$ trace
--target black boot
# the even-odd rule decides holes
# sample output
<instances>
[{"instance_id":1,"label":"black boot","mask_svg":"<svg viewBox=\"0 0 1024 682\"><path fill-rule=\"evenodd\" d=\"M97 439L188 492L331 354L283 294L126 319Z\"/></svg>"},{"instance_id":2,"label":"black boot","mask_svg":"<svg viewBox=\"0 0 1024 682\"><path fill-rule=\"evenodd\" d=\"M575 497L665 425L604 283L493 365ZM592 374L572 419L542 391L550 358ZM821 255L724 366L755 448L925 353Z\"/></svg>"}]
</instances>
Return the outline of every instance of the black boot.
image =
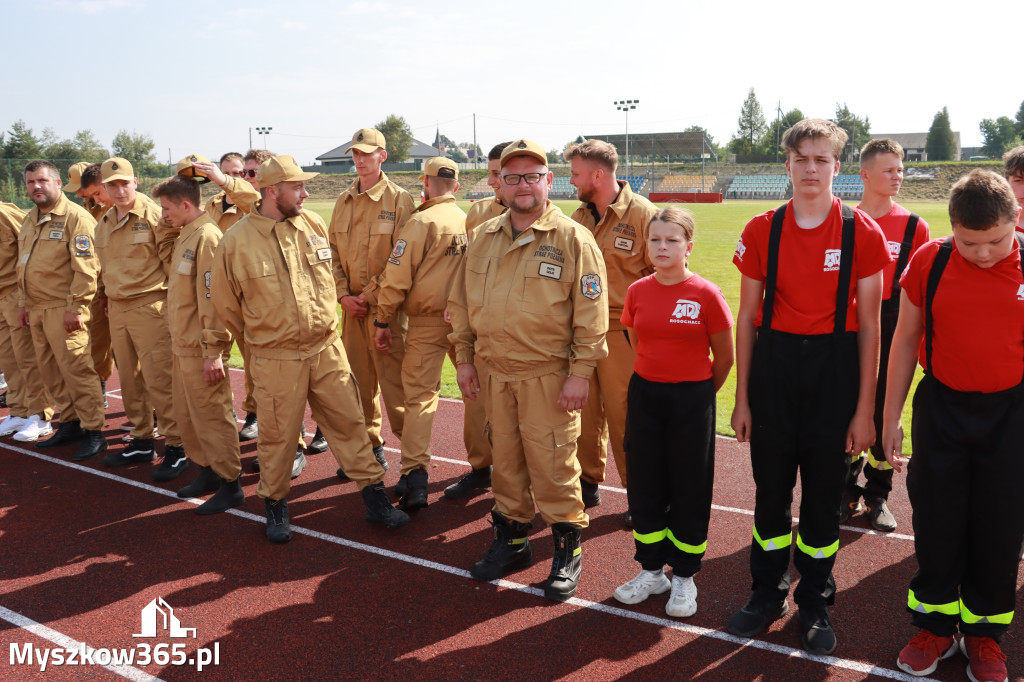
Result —
<instances>
[{"instance_id":1,"label":"black boot","mask_svg":"<svg viewBox=\"0 0 1024 682\"><path fill-rule=\"evenodd\" d=\"M216 491L220 487L221 480L210 466L203 466L193 482L177 491L177 496L182 499L195 498L208 493Z\"/></svg>"},{"instance_id":2,"label":"black boot","mask_svg":"<svg viewBox=\"0 0 1024 682\"><path fill-rule=\"evenodd\" d=\"M394 494L400 498L405 496L408 489L408 474L401 474L399 479L394 488Z\"/></svg>"},{"instance_id":3,"label":"black boot","mask_svg":"<svg viewBox=\"0 0 1024 682\"><path fill-rule=\"evenodd\" d=\"M444 491L444 496L449 499L459 499L467 497L475 493L474 491L488 489L491 485L491 467L487 466L479 469L474 469L455 483L446 487Z\"/></svg>"},{"instance_id":4,"label":"black boot","mask_svg":"<svg viewBox=\"0 0 1024 682\"><path fill-rule=\"evenodd\" d=\"M584 504L584 508L587 509L601 505L601 497L599 487L597 483L591 483L581 479L581 486L582 500Z\"/></svg>"},{"instance_id":5,"label":"black boot","mask_svg":"<svg viewBox=\"0 0 1024 682\"><path fill-rule=\"evenodd\" d=\"M308 451L313 454L318 454L328 450L328 443L323 435L319 426L318 426L312 440L307 448Z\"/></svg>"},{"instance_id":6,"label":"black boot","mask_svg":"<svg viewBox=\"0 0 1024 682\"><path fill-rule=\"evenodd\" d=\"M390 498L385 490L383 483L379 482L363 488L361 492L366 510L366 519L371 522L384 524L387 528L398 528L407 524L410 520L408 514L392 505Z\"/></svg>"},{"instance_id":7,"label":"black boot","mask_svg":"<svg viewBox=\"0 0 1024 682\"><path fill-rule=\"evenodd\" d=\"M240 476L233 481L229 482L218 478L220 482L219 487L215 495L198 507L194 512L199 515L209 515L219 513L225 511L230 508L241 506L244 502L244 495L240 483Z\"/></svg>"},{"instance_id":8,"label":"black boot","mask_svg":"<svg viewBox=\"0 0 1024 682\"><path fill-rule=\"evenodd\" d=\"M581 573L582 561L580 540L581 536L580 529L567 523L557 523L550 526L555 546L551 572L545 584L545 596L549 599L557 601L563 601L573 596L576 591Z\"/></svg>"},{"instance_id":9,"label":"black boot","mask_svg":"<svg viewBox=\"0 0 1024 682\"><path fill-rule=\"evenodd\" d=\"M291 539L289 514L286 500L274 501L265 497L265 507L267 520L266 531L267 538L274 543L286 543Z\"/></svg>"},{"instance_id":10,"label":"black boot","mask_svg":"<svg viewBox=\"0 0 1024 682\"><path fill-rule=\"evenodd\" d=\"M101 431L97 430L84 430L85 437L78 450L72 457L72 461L81 461L92 457L108 449L108 444Z\"/></svg>"},{"instance_id":11,"label":"black boot","mask_svg":"<svg viewBox=\"0 0 1024 682\"><path fill-rule=\"evenodd\" d=\"M427 489L428 481L428 473L423 469L415 469L408 474L407 479L407 489L400 501L399 508L408 512L424 508L428 506L428 493Z\"/></svg>"},{"instance_id":12,"label":"black boot","mask_svg":"<svg viewBox=\"0 0 1024 682\"><path fill-rule=\"evenodd\" d=\"M510 521L498 512L492 510L492 524L494 532L494 539L491 546L484 554L482 559L475 564L471 570L472 577L484 581L490 581L501 577L512 570L526 567L532 564L532 550L529 544L528 536L533 524Z\"/></svg>"},{"instance_id":13,"label":"black boot","mask_svg":"<svg viewBox=\"0 0 1024 682\"><path fill-rule=\"evenodd\" d=\"M34 443L34 448L43 449L59 446L68 443L81 441L85 438L86 433L81 427L80 420L72 420L74 421L62 422L55 433L47 439Z\"/></svg>"}]
</instances>

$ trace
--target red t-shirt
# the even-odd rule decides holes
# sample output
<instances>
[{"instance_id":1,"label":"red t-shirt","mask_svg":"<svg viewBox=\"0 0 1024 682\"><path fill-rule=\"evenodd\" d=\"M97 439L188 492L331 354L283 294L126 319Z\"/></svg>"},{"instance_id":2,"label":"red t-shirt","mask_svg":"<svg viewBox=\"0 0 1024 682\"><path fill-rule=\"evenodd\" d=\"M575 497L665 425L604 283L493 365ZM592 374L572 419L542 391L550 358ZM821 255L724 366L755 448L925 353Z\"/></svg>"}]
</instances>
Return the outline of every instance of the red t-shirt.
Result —
<instances>
[{"instance_id":1,"label":"red t-shirt","mask_svg":"<svg viewBox=\"0 0 1024 682\"><path fill-rule=\"evenodd\" d=\"M825 221L815 228L803 229L796 224L791 200L787 207L780 241L772 329L800 335L819 335L833 333L842 239L841 201L833 197L833 207ZM871 217L855 208L855 242L846 326L847 331L858 331L855 296L857 281L879 272L892 261L883 232ZM745 227L734 254L733 262L744 276L761 281L767 278L768 245L774 209L751 219ZM761 310L753 323L761 326Z\"/></svg>"},{"instance_id":2,"label":"red t-shirt","mask_svg":"<svg viewBox=\"0 0 1024 682\"><path fill-rule=\"evenodd\" d=\"M1019 384L1024 376L1024 281L1020 267L1020 256L1016 243L1011 254L990 268L979 268L959 255L954 239L954 247L933 299L933 374L942 383L958 391L988 393L1004 390ZM929 241L915 254L901 280L901 284L910 301L920 308L923 322L928 277L942 238ZM918 356L921 366L928 370L923 336Z\"/></svg>"},{"instance_id":3,"label":"red t-shirt","mask_svg":"<svg viewBox=\"0 0 1024 682\"><path fill-rule=\"evenodd\" d=\"M892 290L893 278L897 276L896 269L896 262L899 257L903 239L909 217L911 212L898 204L894 204L893 209L885 215L875 220L883 232L887 240L892 262L886 266L883 275L883 285L882 300L889 300ZM929 241L930 236L929 227L923 218L918 221L913 238L911 249L907 262L919 248Z\"/></svg>"},{"instance_id":4,"label":"red t-shirt","mask_svg":"<svg viewBox=\"0 0 1024 682\"><path fill-rule=\"evenodd\" d=\"M711 378L710 336L733 327L733 317L720 287L694 274L686 280L671 286L662 284L652 274L629 285L621 318L622 324L635 329L637 336L637 347L634 371L648 381L666 383L701 381Z\"/></svg>"}]
</instances>

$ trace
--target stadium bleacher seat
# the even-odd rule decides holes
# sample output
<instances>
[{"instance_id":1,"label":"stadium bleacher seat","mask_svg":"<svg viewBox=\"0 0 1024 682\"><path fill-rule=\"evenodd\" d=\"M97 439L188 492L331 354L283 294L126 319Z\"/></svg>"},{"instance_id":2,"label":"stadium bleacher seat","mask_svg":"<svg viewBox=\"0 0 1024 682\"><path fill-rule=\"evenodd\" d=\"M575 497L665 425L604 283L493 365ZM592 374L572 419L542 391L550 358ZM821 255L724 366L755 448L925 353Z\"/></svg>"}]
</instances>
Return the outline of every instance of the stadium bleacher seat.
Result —
<instances>
[{"instance_id":1,"label":"stadium bleacher seat","mask_svg":"<svg viewBox=\"0 0 1024 682\"><path fill-rule=\"evenodd\" d=\"M726 198L735 199L785 199L788 191L790 182L789 177L785 175L737 175L724 193Z\"/></svg>"},{"instance_id":2,"label":"stadium bleacher seat","mask_svg":"<svg viewBox=\"0 0 1024 682\"><path fill-rule=\"evenodd\" d=\"M712 175L699 176L701 175L666 175L657 187L657 192L676 192L689 193L710 192L718 178Z\"/></svg>"},{"instance_id":3,"label":"stadium bleacher seat","mask_svg":"<svg viewBox=\"0 0 1024 682\"><path fill-rule=\"evenodd\" d=\"M485 177L480 180L473 185L466 194L464 198L471 200L486 198L493 195L493 191L487 183L487 178Z\"/></svg>"}]
</instances>

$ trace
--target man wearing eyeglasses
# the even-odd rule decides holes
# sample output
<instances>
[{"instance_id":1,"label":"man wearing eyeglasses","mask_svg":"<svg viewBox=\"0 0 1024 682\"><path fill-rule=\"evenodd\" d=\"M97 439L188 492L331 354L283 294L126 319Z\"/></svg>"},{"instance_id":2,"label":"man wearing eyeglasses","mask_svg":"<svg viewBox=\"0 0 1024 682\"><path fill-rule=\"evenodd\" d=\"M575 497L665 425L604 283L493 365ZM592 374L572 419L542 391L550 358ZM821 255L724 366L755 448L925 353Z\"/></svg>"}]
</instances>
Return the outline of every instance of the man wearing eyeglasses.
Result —
<instances>
[{"instance_id":1,"label":"man wearing eyeglasses","mask_svg":"<svg viewBox=\"0 0 1024 682\"><path fill-rule=\"evenodd\" d=\"M193 166L198 175L205 176L223 190L205 204L205 212L218 226L223 233L249 212L254 202L259 199L259 193L251 184L245 181L244 172L244 160L241 154L234 152L229 152L220 157L219 166L208 161L193 162Z\"/></svg>"},{"instance_id":2,"label":"man wearing eyeglasses","mask_svg":"<svg viewBox=\"0 0 1024 682\"><path fill-rule=\"evenodd\" d=\"M551 528L555 546L551 572L545 584L546 597L563 601L575 594L581 572L580 532L589 524L582 500L576 442L580 432L580 411L588 401L589 381L598 360L607 355L605 336L608 326L605 265L593 236L547 200L553 181L542 146L520 139L506 147L501 156L502 194L510 210L482 224L470 245L449 299L459 386L466 400L485 399L493 449L494 542L470 573L479 580L492 580L533 562L528 536L536 506ZM488 368L486 385L482 386L473 360L481 356Z\"/></svg>"}]
</instances>

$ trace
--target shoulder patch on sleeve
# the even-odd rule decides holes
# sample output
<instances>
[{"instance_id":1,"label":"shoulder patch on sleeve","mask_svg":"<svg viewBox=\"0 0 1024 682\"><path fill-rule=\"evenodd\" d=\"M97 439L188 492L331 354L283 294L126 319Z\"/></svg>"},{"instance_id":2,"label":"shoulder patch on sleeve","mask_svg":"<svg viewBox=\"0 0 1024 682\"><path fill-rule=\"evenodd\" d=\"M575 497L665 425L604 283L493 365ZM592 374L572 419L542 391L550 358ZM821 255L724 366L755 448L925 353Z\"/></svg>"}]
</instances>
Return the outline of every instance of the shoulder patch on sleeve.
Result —
<instances>
[{"instance_id":1,"label":"shoulder patch on sleeve","mask_svg":"<svg viewBox=\"0 0 1024 682\"><path fill-rule=\"evenodd\" d=\"M591 273L583 276L580 281L581 285L582 294L586 297L592 300L598 299L602 293L601 279L599 275Z\"/></svg>"}]
</instances>

